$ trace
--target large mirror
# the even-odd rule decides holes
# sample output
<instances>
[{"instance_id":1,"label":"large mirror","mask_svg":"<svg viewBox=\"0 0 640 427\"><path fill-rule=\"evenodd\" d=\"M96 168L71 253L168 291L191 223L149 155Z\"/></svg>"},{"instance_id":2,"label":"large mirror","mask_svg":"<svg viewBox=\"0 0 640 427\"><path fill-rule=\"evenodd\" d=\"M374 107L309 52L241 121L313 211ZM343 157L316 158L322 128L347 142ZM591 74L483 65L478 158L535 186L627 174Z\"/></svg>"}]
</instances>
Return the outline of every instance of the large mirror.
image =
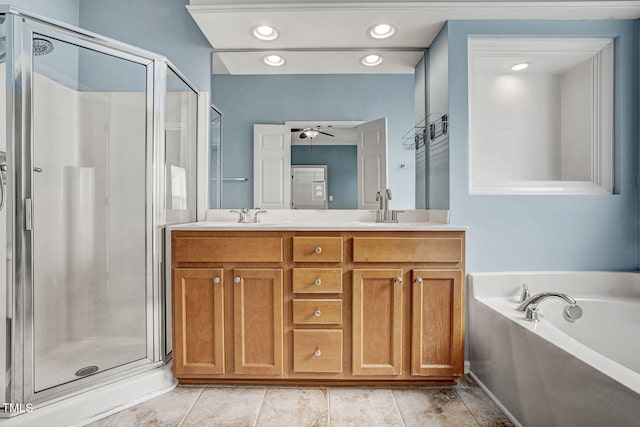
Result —
<instances>
[{"instance_id":1,"label":"large mirror","mask_svg":"<svg viewBox=\"0 0 640 427\"><path fill-rule=\"evenodd\" d=\"M415 78L413 73L401 74L329 74L265 75L214 75L212 79L212 101L225 112L225 126L223 159L222 208L259 207L276 206L268 203L257 204L254 147L254 124L282 125L293 122L292 129L306 128L306 124L337 122L365 123L386 117L386 182L392 193L391 207L395 209L415 209L415 151L403 146L403 137L414 128L414 108ZM300 144L300 132L292 132L292 165L313 164L328 166L328 176L333 177L336 171L330 166L331 159L343 159L350 156L355 157L355 145L331 143L337 138L320 134L314 138L311 144ZM330 180L326 195L328 209L375 209L375 191L371 190L366 194L369 204L360 203L352 196L357 195L358 182L357 177L358 164L353 164L352 175L341 166L340 181ZM269 189L282 184L265 177L264 185ZM345 131L336 127L332 129L340 135Z\"/></svg>"}]
</instances>

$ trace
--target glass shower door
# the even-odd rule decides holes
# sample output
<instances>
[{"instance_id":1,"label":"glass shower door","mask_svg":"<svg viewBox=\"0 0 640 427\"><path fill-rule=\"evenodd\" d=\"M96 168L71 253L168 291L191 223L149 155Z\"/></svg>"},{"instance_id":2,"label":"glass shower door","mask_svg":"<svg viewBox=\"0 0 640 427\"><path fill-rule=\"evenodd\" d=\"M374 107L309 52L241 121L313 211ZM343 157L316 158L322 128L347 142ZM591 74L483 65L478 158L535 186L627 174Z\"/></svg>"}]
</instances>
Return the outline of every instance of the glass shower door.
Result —
<instances>
[{"instance_id":1,"label":"glass shower door","mask_svg":"<svg viewBox=\"0 0 640 427\"><path fill-rule=\"evenodd\" d=\"M90 42L77 42L56 33L34 33L32 63L32 193L33 207L32 224L33 342L33 388L35 393L68 383L146 358L148 354L148 270L147 151L147 66L143 63L115 56L104 49L94 49Z\"/></svg>"}]
</instances>

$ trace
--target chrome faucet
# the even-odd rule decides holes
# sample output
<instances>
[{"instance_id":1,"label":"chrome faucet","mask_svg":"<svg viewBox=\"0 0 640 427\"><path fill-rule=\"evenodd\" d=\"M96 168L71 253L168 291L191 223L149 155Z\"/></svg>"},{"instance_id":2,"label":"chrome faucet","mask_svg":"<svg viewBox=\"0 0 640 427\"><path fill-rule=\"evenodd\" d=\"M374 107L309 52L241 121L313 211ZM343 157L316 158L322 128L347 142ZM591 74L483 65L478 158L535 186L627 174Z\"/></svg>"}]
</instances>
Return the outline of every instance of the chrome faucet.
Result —
<instances>
[{"instance_id":1,"label":"chrome faucet","mask_svg":"<svg viewBox=\"0 0 640 427\"><path fill-rule=\"evenodd\" d=\"M260 210L260 208L256 208L253 213L248 208L243 208L239 210L231 210L230 212L234 213L238 213L239 215L238 223L260 223L259 219L258 214L262 213L266 213L266 210Z\"/></svg>"},{"instance_id":2,"label":"chrome faucet","mask_svg":"<svg viewBox=\"0 0 640 427\"><path fill-rule=\"evenodd\" d=\"M559 298L563 300L568 304L563 311L563 315L566 320L572 322L578 319L582 316L582 309L577 304L576 300L567 294L555 292L541 292L526 299L518 306L517 310L525 313L525 319L529 321L536 322L539 320L538 315L538 305L545 300L551 298Z\"/></svg>"},{"instance_id":3,"label":"chrome faucet","mask_svg":"<svg viewBox=\"0 0 640 427\"><path fill-rule=\"evenodd\" d=\"M258 215L262 213L266 213L268 211L264 210L259 209L261 208L256 208L253 215L253 218L252 222L255 223L260 223L260 219L259 219Z\"/></svg>"},{"instance_id":4,"label":"chrome faucet","mask_svg":"<svg viewBox=\"0 0 640 427\"><path fill-rule=\"evenodd\" d=\"M388 187L385 191L384 198L384 211L388 212L389 210L389 200L393 199L392 198L391 191Z\"/></svg>"},{"instance_id":5,"label":"chrome faucet","mask_svg":"<svg viewBox=\"0 0 640 427\"><path fill-rule=\"evenodd\" d=\"M393 210L389 210L389 202L392 198L391 190L387 188L382 195L379 190L376 194L376 199L379 203L379 209L376 214L376 222L397 223L398 221L397 216L398 212L403 212L401 211Z\"/></svg>"},{"instance_id":6,"label":"chrome faucet","mask_svg":"<svg viewBox=\"0 0 640 427\"><path fill-rule=\"evenodd\" d=\"M232 210L229 212L233 213L237 213L239 214L238 223L251 223L250 217L250 213L249 209L245 208L243 208L238 211L239 210Z\"/></svg>"}]
</instances>

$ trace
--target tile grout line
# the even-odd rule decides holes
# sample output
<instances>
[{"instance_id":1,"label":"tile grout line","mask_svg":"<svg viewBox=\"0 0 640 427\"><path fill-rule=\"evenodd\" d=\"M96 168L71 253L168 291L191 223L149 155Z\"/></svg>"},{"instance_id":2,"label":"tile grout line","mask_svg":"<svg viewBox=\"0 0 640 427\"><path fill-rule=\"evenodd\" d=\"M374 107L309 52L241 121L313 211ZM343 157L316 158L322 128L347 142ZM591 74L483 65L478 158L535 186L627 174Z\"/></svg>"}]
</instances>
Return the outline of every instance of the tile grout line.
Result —
<instances>
[{"instance_id":1,"label":"tile grout line","mask_svg":"<svg viewBox=\"0 0 640 427\"><path fill-rule=\"evenodd\" d=\"M397 410L401 420L404 427L406 427L406 423L403 415L401 410L400 409L394 392L392 391L394 390L390 390L391 396L392 394L392 399Z\"/></svg>"},{"instance_id":2,"label":"tile grout line","mask_svg":"<svg viewBox=\"0 0 640 427\"><path fill-rule=\"evenodd\" d=\"M200 392L197 397L189 408L185 413L178 425L178 427L181 427L185 421L191 411L195 406L204 393L205 387L201 388Z\"/></svg>"},{"instance_id":3,"label":"tile grout line","mask_svg":"<svg viewBox=\"0 0 640 427\"><path fill-rule=\"evenodd\" d=\"M479 427L481 425L474 413L470 409L464 399L461 397L456 388L453 389L456 395L456 397L460 400L467 410Z\"/></svg>"},{"instance_id":4,"label":"tile grout line","mask_svg":"<svg viewBox=\"0 0 640 427\"><path fill-rule=\"evenodd\" d=\"M258 422L259 417L263 407L267 392L267 388L264 388L264 391L263 396L261 400L259 408L255 418L254 427L256 427Z\"/></svg>"}]
</instances>

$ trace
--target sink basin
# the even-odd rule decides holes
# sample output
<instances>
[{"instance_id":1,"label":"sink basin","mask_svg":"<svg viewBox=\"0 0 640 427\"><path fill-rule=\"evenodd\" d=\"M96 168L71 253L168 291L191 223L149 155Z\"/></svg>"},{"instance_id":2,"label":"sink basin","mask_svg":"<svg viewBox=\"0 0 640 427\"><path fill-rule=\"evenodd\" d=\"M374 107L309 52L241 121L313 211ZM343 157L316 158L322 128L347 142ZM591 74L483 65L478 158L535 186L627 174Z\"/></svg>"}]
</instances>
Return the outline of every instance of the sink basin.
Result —
<instances>
[{"instance_id":1,"label":"sink basin","mask_svg":"<svg viewBox=\"0 0 640 427\"><path fill-rule=\"evenodd\" d=\"M250 228L251 227L261 227L276 226L281 224L264 222L256 223L241 223L237 222L215 221L205 221L201 222L197 222L188 225L193 225L203 227L236 227L241 228L246 227Z\"/></svg>"},{"instance_id":2,"label":"sink basin","mask_svg":"<svg viewBox=\"0 0 640 427\"><path fill-rule=\"evenodd\" d=\"M373 222L352 222L348 224L356 227L376 227L380 228L387 227L409 227L428 226L441 225L436 223L426 222L407 222L389 223L379 222L381 223Z\"/></svg>"}]
</instances>

